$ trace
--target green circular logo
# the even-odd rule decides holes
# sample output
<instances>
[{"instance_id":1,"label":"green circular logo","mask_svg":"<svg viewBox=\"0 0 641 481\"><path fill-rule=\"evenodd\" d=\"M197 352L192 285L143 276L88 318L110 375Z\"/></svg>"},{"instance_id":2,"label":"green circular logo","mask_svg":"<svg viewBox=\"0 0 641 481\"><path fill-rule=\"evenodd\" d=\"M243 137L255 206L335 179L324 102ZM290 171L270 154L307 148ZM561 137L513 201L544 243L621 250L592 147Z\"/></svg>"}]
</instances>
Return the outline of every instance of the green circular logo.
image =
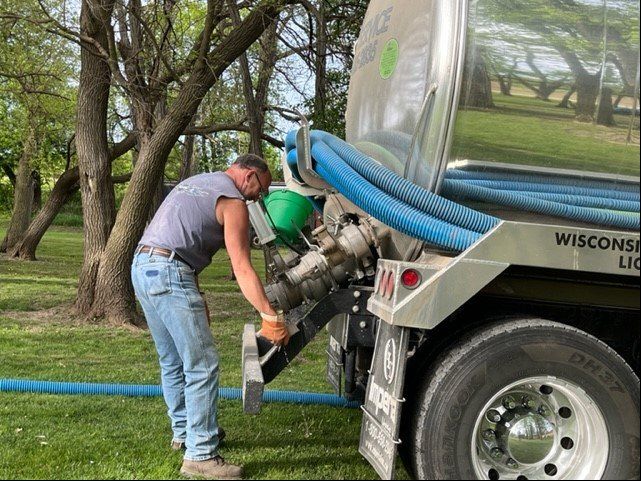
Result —
<instances>
[{"instance_id":1,"label":"green circular logo","mask_svg":"<svg viewBox=\"0 0 641 481\"><path fill-rule=\"evenodd\" d=\"M381 54L379 66L379 70L381 78L386 79L390 78L396 68L399 52L399 48L398 41L393 38L388 40L383 49Z\"/></svg>"}]
</instances>

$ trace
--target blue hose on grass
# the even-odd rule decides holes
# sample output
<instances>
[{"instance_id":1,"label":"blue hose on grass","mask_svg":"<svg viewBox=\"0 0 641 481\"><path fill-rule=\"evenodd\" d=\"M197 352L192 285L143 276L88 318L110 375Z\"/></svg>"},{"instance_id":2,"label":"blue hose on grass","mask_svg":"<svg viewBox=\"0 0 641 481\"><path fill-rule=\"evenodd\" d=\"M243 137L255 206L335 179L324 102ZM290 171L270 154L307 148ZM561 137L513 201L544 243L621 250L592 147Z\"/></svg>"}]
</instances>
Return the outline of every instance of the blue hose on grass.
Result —
<instances>
[{"instance_id":1,"label":"blue hose on grass","mask_svg":"<svg viewBox=\"0 0 641 481\"><path fill-rule=\"evenodd\" d=\"M0 379L0 392L19 392L26 393L86 395L110 395L134 397L155 397L162 396L161 385L144 385L100 383L81 383L42 381L17 379ZM324 405L337 407L358 408L360 404L335 395L321 393L290 391L279 391L274 390L263 392L263 402L272 402L309 405ZM233 400L242 400L242 390L238 388L229 388L221 387L219 391L219 398Z\"/></svg>"}]
</instances>

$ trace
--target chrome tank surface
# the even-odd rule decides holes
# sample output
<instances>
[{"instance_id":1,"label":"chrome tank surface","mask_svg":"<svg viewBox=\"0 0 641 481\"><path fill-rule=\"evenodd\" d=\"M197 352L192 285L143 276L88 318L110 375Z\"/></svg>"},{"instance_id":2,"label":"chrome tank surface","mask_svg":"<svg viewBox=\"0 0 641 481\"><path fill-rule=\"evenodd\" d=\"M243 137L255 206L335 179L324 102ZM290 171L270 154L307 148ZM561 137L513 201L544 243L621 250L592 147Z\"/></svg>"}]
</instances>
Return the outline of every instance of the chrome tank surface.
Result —
<instances>
[{"instance_id":1,"label":"chrome tank surface","mask_svg":"<svg viewBox=\"0 0 641 481\"><path fill-rule=\"evenodd\" d=\"M508 166L538 171L559 170L563 175L594 176L623 180L623 176L639 179L639 116L638 112L639 66L639 2L634 0L578 0L571 2L550 2L542 0L480 0L469 2L465 61L456 121L449 156L450 167L467 163L475 168L495 170Z\"/></svg>"},{"instance_id":2,"label":"chrome tank surface","mask_svg":"<svg viewBox=\"0 0 641 481\"><path fill-rule=\"evenodd\" d=\"M354 47L355 56L351 76L346 117L346 140L399 174L428 188L435 187L443 152L447 123L453 102L460 48L465 18L464 1L407 0L400 2L389 0L371 0L359 38ZM432 122L430 118L438 118L439 122Z\"/></svg>"},{"instance_id":3,"label":"chrome tank surface","mask_svg":"<svg viewBox=\"0 0 641 481\"><path fill-rule=\"evenodd\" d=\"M639 189L639 0L581 0L551 3L546 0L371 0L356 47L346 117L346 140L385 166L413 182L439 193L450 168L488 175L495 180L529 182L531 175L541 182L607 181L606 188ZM474 207L508 219L539 222L567 222L510 209L496 210L496 206L474 203Z\"/></svg>"}]
</instances>

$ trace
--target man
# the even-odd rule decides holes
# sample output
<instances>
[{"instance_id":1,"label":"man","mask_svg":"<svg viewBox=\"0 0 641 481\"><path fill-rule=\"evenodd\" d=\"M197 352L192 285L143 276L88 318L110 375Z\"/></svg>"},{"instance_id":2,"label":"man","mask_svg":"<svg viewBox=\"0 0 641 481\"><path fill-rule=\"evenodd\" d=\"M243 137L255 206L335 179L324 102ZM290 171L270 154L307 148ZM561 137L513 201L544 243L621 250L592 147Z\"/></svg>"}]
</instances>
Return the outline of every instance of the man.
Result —
<instances>
[{"instance_id":1,"label":"man","mask_svg":"<svg viewBox=\"0 0 641 481\"><path fill-rule=\"evenodd\" d=\"M287 344L289 336L282 314L278 315L269 302L260 279L251 264L250 256L248 211L244 200L257 200L261 193L267 193L272 178L267 165L258 155L241 155L225 172L200 174L185 180L176 186L163 202L141 239L132 263L132 279L137 297L141 304L159 356L163 392L173 433L172 448L186 450L180 474L215 479L234 479L242 477L242 468L225 462L218 452L221 431L217 422L218 372L218 356L210 329L206 304L199 290L197 276L211 262L211 258L224 242L238 283L244 296L262 315L261 335L278 345Z\"/></svg>"}]
</instances>

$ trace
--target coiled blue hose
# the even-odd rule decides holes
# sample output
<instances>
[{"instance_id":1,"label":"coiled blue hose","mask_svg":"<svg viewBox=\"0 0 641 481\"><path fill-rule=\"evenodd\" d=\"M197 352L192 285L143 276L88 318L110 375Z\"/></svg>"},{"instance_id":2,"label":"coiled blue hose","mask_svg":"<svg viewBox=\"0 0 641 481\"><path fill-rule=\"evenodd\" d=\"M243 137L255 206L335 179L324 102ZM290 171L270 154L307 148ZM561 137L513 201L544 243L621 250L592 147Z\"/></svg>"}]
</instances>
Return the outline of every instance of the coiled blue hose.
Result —
<instances>
[{"instance_id":1,"label":"coiled blue hose","mask_svg":"<svg viewBox=\"0 0 641 481\"><path fill-rule=\"evenodd\" d=\"M446 223L415 208L388 194L370 183L350 167L330 148L322 141L318 140L312 144L312 154L316 161L316 171L328 182L335 187L352 202L359 207L391 227L406 234L439 246L459 251L464 250L480 238L481 234Z\"/></svg>"},{"instance_id":2,"label":"coiled blue hose","mask_svg":"<svg viewBox=\"0 0 641 481\"><path fill-rule=\"evenodd\" d=\"M162 395L161 385L143 385L59 382L16 379L0 379L0 392L26 392L31 393L54 394L112 395L134 397L156 397ZM288 391L264 391L263 402L276 402L280 403L325 405L339 407L357 408L360 404L356 402L351 402L341 397L335 395L320 393ZM238 388L223 388L219 388L219 398L239 401L242 397L242 390Z\"/></svg>"},{"instance_id":3,"label":"coiled blue hose","mask_svg":"<svg viewBox=\"0 0 641 481\"><path fill-rule=\"evenodd\" d=\"M484 214L451 201L440 196L397 175L392 171L383 166L376 163L347 143L330 134L320 131L313 131L311 136L312 144L316 141L323 141L343 160L357 172L371 183L392 196L421 211L448 223L480 233L485 233L501 222L498 218Z\"/></svg>"},{"instance_id":4,"label":"coiled blue hose","mask_svg":"<svg viewBox=\"0 0 641 481\"><path fill-rule=\"evenodd\" d=\"M568 218L601 225L618 227L628 229L638 229L640 224L638 215L622 213L609 210L581 207L534 198L520 192L515 194L505 190L497 190L460 180L445 179L442 187L444 195L460 198L468 198L510 207L522 210L560 217Z\"/></svg>"},{"instance_id":5,"label":"coiled blue hose","mask_svg":"<svg viewBox=\"0 0 641 481\"><path fill-rule=\"evenodd\" d=\"M483 234L496 225L498 219L472 210L428 192L378 164L343 141L325 132L311 131L312 152L317 172L355 204L397 230L434 244L454 249L462 244L447 242L448 236L459 241L470 233ZM544 174L540 176L509 173L501 179L496 173L474 172L451 170L447 174L443 184L443 195L453 198L465 198L507 206L523 210L606 226L629 229L639 229L639 191L637 186L631 185L618 186L615 190L608 182L554 178ZM286 138L287 160L294 175L298 177L296 153L296 131L291 131ZM416 217L406 224L400 218L401 208L410 206L428 217L422 220ZM443 222L432 232L420 228L420 222L435 222ZM355 185L359 185L359 194L349 191ZM316 144L325 145L314 150ZM421 236L413 233L421 230ZM345 164L353 169L344 169ZM459 232L460 227L468 232Z\"/></svg>"},{"instance_id":6,"label":"coiled blue hose","mask_svg":"<svg viewBox=\"0 0 641 481\"><path fill-rule=\"evenodd\" d=\"M550 174L543 173L539 174L528 174L513 172L491 172L471 170L452 169L448 169L445 174L445 178L471 180L485 180L504 181L534 183L555 184L576 186L578 185L582 187L607 190L612 190L612 182L589 179L572 178L561 176L554 176ZM638 198L639 193L639 186L632 184L618 183L615 190L636 193Z\"/></svg>"},{"instance_id":7,"label":"coiled blue hose","mask_svg":"<svg viewBox=\"0 0 641 481\"><path fill-rule=\"evenodd\" d=\"M489 189L500 190L526 192L539 192L572 195L586 196L615 199L634 202L639 202L639 193L614 190L597 189L579 186L552 184L547 184L528 182L497 181L491 180L478 180L474 179L466 180L456 180L452 179L452 181L469 185L473 185Z\"/></svg>"},{"instance_id":8,"label":"coiled blue hose","mask_svg":"<svg viewBox=\"0 0 641 481\"><path fill-rule=\"evenodd\" d=\"M633 213L638 212L639 208L639 202L629 201L600 197L581 196L575 195L547 193L541 192L533 192L505 191L515 195L524 195L535 198L577 206L612 210Z\"/></svg>"}]
</instances>

